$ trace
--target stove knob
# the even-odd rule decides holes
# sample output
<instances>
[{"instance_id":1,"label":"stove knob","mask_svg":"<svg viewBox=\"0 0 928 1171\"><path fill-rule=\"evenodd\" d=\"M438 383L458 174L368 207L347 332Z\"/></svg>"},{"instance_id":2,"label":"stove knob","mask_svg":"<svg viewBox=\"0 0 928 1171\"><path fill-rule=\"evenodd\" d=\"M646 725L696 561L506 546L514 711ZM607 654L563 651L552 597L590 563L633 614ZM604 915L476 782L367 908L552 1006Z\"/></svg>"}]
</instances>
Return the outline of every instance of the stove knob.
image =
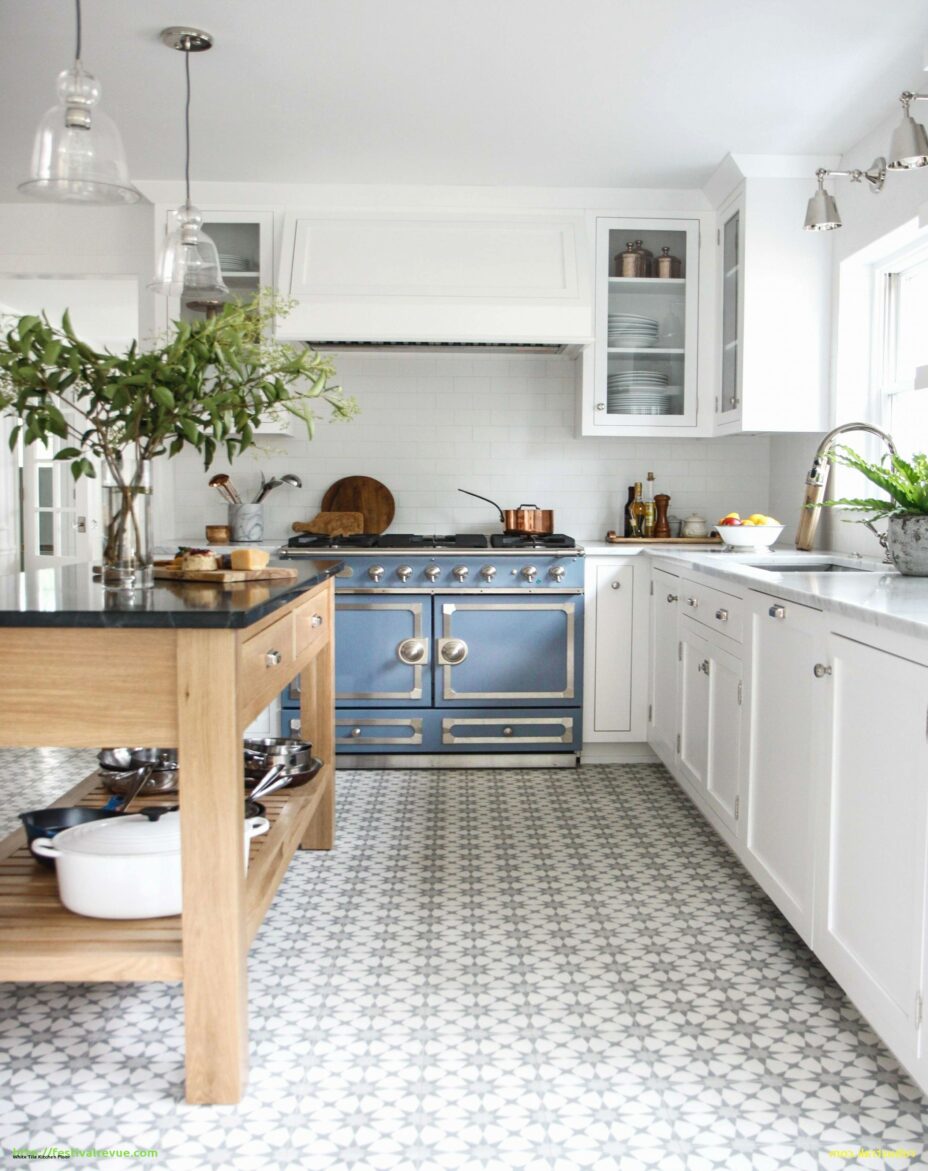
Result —
<instances>
[{"instance_id":1,"label":"stove knob","mask_svg":"<svg viewBox=\"0 0 928 1171\"><path fill-rule=\"evenodd\" d=\"M563 579L566 571L563 566L554 566L549 571L549 575L556 583L560 583Z\"/></svg>"},{"instance_id":2,"label":"stove knob","mask_svg":"<svg viewBox=\"0 0 928 1171\"><path fill-rule=\"evenodd\" d=\"M469 568L465 565L461 565L453 568L452 572L457 581L463 583L469 573Z\"/></svg>"},{"instance_id":3,"label":"stove knob","mask_svg":"<svg viewBox=\"0 0 928 1171\"><path fill-rule=\"evenodd\" d=\"M537 568L533 565L522 567L521 575L527 582L532 583L536 581L538 572Z\"/></svg>"},{"instance_id":4,"label":"stove knob","mask_svg":"<svg viewBox=\"0 0 928 1171\"><path fill-rule=\"evenodd\" d=\"M496 567L492 565L486 565L481 568L480 573L486 582L492 582L496 575Z\"/></svg>"},{"instance_id":5,"label":"stove knob","mask_svg":"<svg viewBox=\"0 0 928 1171\"><path fill-rule=\"evenodd\" d=\"M439 566L435 564L431 564L426 567L424 572L427 579L433 583L439 578L441 570Z\"/></svg>"},{"instance_id":6,"label":"stove knob","mask_svg":"<svg viewBox=\"0 0 928 1171\"><path fill-rule=\"evenodd\" d=\"M370 579L376 583L381 581L385 571L383 566L378 565L374 565L368 568L368 575Z\"/></svg>"},{"instance_id":7,"label":"stove knob","mask_svg":"<svg viewBox=\"0 0 928 1171\"><path fill-rule=\"evenodd\" d=\"M411 577L413 571L411 566L403 565L397 568L396 573L400 580L404 583Z\"/></svg>"}]
</instances>

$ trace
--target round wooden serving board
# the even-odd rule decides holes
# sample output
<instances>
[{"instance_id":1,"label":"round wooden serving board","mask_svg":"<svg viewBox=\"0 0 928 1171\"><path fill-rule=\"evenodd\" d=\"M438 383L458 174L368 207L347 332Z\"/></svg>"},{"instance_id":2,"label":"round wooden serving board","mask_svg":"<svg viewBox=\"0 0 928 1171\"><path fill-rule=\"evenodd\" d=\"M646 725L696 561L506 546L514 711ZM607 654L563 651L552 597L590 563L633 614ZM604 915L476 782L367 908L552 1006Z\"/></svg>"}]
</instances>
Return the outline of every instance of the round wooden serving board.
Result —
<instances>
[{"instance_id":1,"label":"round wooden serving board","mask_svg":"<svg viewBox=\"0 0 928 1171\"><path fill-rule=\"evenodd\" d=\"M329 487L322 500L322 511L359 512L364 516L364 533L381 534L389 527L395 513L395 502L392 494L387 487L375 479L364 476L349 476L338 481Z\"/></svg>"}]
</instances>

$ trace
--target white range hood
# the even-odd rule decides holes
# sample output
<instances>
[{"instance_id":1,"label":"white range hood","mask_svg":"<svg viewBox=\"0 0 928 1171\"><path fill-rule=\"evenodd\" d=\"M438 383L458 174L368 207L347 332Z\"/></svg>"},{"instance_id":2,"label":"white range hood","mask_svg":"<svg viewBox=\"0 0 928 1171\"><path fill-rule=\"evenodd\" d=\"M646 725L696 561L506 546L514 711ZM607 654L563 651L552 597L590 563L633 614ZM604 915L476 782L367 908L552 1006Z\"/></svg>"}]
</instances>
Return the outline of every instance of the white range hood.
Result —
<instances>
[{"instance_id":1,"label":"white range hood","mask_svg":"<svg viewBox=\"0 0 928 1171\"><path fill-rule=\"evenodd\" d=\"M369 210L340 213L307 211L286 216L277 286L296 301L295 309L279 325L278 336L332 349L429 350L560 353L592 341L593 319L588 237L583 217L544 212L501 215L476 212L374 212Z\"/></svg>"}]
</instances>

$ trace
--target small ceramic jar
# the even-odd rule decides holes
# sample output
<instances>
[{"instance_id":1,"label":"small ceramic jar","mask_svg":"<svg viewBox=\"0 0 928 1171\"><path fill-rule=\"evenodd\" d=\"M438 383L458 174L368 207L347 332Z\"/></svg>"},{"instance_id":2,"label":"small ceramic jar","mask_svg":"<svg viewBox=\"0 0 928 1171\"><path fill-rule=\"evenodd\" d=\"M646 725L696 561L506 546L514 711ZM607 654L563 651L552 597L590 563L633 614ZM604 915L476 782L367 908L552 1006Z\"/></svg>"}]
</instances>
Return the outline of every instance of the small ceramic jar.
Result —
<instances>
[{"instance_id":1,"label":"small ceramic jar","mask_svg":"<svg viewBox=\"0 0 928 1171\"><path fill-rule=\"evenodd\" d=\"M685 537L695 538L702 537L706 537L708 533L707 523L705 519L694 513L682 521L680 536Z\"/></svg>"}]
</instances>

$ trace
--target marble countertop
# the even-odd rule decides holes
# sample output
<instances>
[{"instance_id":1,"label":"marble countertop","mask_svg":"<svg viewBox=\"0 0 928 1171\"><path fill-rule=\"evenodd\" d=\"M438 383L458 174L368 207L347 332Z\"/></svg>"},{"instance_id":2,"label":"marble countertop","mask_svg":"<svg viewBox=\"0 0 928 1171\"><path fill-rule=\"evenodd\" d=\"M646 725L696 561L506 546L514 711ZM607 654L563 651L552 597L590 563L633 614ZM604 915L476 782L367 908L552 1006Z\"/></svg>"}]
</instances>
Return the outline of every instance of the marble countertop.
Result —
<instances>
[{"instance_id":1,"label":"marble countertop","mask_svg":"<svg viewBox=\"0 0 928 1171\"><path fill-rule=\"evenodd\" d=\"M270 563L296 571L297 577L284 581L273 579L225 584L157 580L150 589L105 589L99 579L94 579L90 563L0 576L0 627L245 628L337 573L343 563L338 560L306 560Z\"/></svg>"},{"instance_id":2,"label":"marble countertop","mask_svg":"<svg viewBox=\"0 0 928 1171\"><path fill-rule=\"evenodd\" d=\"M836 613L872 626L922 638L928 637L928 578L904 576L879 559L822 551L804 553L791 550L777 550L766 553L730 553L722 550L680 551L672 547L648 548L646 554L655 561L671 561L681 572L689 568L719 579L719 588L725 590L725 583L771 595L824 611ZM814 566L833 561L848 568L849 572L816 572ZM808 571L785 572L783 567L809 565Z\"/></svg>"}]
</instances>

